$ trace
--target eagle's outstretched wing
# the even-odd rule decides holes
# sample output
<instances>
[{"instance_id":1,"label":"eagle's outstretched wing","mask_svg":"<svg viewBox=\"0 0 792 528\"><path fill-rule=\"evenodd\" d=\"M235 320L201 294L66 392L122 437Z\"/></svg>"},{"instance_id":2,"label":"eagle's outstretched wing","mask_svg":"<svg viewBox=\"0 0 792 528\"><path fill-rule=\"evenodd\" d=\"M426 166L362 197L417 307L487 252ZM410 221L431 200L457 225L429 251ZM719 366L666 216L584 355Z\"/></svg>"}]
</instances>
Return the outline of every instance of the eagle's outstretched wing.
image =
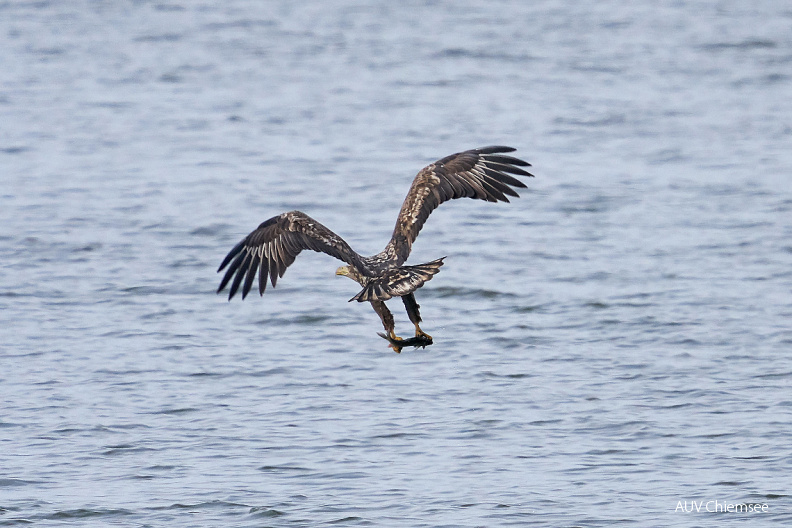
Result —
<instances>
[{"instance_id":1,"label":"eagle's outstretched wing","mask_svg":"<svg viewBox=\"0 0 792 528\"><path fill-rule=\"evenodd\" d=\"M514 148L502 146L490 146L454 154L439 160L421 170L414 180L400 211L391 240L386 251L396 255L399 266L408 258L413 243L431 212L445 201L458 198L466 197L494 202L500 201L509 202L507 196L519 197L512 187L523 188L527 185L509 174L528 176L533 175L518 167L531 165L523 160L501 154L514 151Z\"/></svg>"},{"instance_id":2,"label":"eagle's outstretched wing","mask_svg":"<svg viewBox=\"0 0 792 528\"><path fill-rule=\"evenodd\" d=\"M264 222L235 246L227 255L218 269L218 273L229 265L217 291L219 294L233 278L229 294L229 300L234 296L242 284L242 299L248 294L258 271L259 275L259 292L262 296L265 291L268 275L273 287L302 250L307 249L325 253L356 267L362 267L359 255L339 236L304 213L297 211L293 211L271 218Z\"/></svg>"}]
</instances>

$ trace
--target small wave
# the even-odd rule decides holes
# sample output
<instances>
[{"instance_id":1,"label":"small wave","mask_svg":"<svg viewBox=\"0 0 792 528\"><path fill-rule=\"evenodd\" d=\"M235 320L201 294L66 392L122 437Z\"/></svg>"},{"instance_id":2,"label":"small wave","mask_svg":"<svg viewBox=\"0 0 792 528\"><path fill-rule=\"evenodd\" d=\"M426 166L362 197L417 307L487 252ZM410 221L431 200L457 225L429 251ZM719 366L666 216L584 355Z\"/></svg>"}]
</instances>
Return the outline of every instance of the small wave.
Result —
<instances>
[{"instance_id":1,"label":"small wave","mask_svg":"<svg viewBox=\"0 0 792 528\"><path fill-rule=\"evenodd\" d=\"M161 295L169 292L167 289L161 287L147 286L133 286L120 289L121 293L126 293L132 295Z\"/></svg>"},{"instance_id":2,"label":"small wave","mask_svg":"<svg viewBox=\"0 0 792 528\"><path fill-rule=\"evenodd\" d=\"M555 119L554 122L559 125L569 125L577 127L605 127L617 125L622 125L627 123L627 118L625 114L617 113L611 113L599 117L579 118L566 118L560 117Z\"/></svg>"},{"instance_id":3,"label":"small wave","mask_svg":"<svg viewBox=\"0 0 792 528\"><path fill-rule=\"evenodd\" d=\"M163 409L158 411L154 411L149 414L172 415L177 415L190 413L200 411L200 409L192 407L186 407L184 408L177 408Z\"/></svg>"},{"instance_id":4,"label":"small wave","mask_svg":"<svg viewBox=\"0 0 792 528\"><path fill-rule=\"evenodd\" d=\"M527 54L517 53L517 54L502 52L495 52L476 50L461 48L447 48L435 54L433 58L465 58L478 60L497 61L516 63L526 62L535 60L535 57Z\"/></svg>"},{"instance_id":5,"label":"small wave","mask_svg":"<svg viewBox=\"0 0 792 528\"><path fill-rule=\"evenodd\" d=\"M526 425L532 426L536 426L553 425L558 424L563 422L563 420L559 419L553 419L549 420L539 420L528 422L528 424Z\"/></svg>"},{"instance_id":6,"label":"small wave","mask_svg":"<svg viewBox=\"0 0 792 528\"><path fill-rule=\"evenodd\" d=\"M777 44L775 41L762 39L751 39L737 42L722 42L706 44L700 47L707 51L719 51L732 49L737 50L745 50L768 49L776 48Z\"/></svg>"},{"instance_id":7,"label":"small wave","mask_svg":"<svg viewBox=\"0 0 792 528\"><path fill-rule=\"evenodd\" d=\"M753 376L754 379L777 379L792 378L792 371L788 371L786 372L780 372L770 373Z\"/></svg>"},{"instance_id":8,"label":"small wave","mask_svg":"<svg viewBox=\"0 0 792 528\"><path fill-rule=\"evenodd\" d=\"M421 291L427 297L443 298L450 297L467 297L491 299L502 297L514 297L517 295L509 292L502 292L494 290L459 287L440 287Z\"/></svg>"},{"instance_id":9,"label":"small wave","mask_svg":"<svg viewBox=\"0 0 792 528\"><path fill-rule=\"evenodd\" d=\"M10 147L0 148L0 153L13 155L14 154L20 154L28 151L31 149L28 147L24 147L20 146L18 147Z\"/></svg>"},{"instance_id":10,"label":"small wave","mask_svg":"<svg viewBox=\"0 0 792 528\"><path fill-rule=\"evenodd\" d=\"M153 35L145 35L138 37L133 40L136 42L150 42L154 43L159 42L174 42L180 40L182 37L182 35L174 33L163 33L165 34Z\"/></svg>"},{"instance_id":11,"label":"small wave","mask_svg":"<svg viewBox=\"0 0 792 528\"><path fill-rule=\"evenodd\" d=\"M79 509L67 510L55 512L41 518L51 520L59 520L76 519L96 517L123 516L133 515L132 511L124 509L93 509L81 508Z\"/></svg>"},{"instance_id":12,"label":"small wave","mask_svg":"<svg viewBox=\"0 0 792 528\"><path fill-rule=\"evenodd\" d=\"M5 487L11 487L24 486L34 484L38 484L42 481L33 481L21 479L11 478L0 478L0 488Z\"/></svg>"},{"instance_id":13,"label":"small wave","mask_svg":"<svg viewBox=\"0 0 792 528\"><path fill-rule=\"evenodd\" d=\"M426 435L422 433L402 432L396 432L394 433L386 433L372 436L371 438L376 439L391 439L406 438L425 437Z\"/></svg>"},{"instance_id":14,"label":"small wave","mask_svg":"<svg viewBox=\"0 0 792 528\"><path fill-rule=\"evenodd\" d=\"M190 235L195 236L202 236L211 237L216 236L221 234L232 227L230 224L222 223L215 223L196 228L189 232Z\"/></svg>"},{"instance_id":15,"label":"small wave","mask_svg":"<svg viewBox=\"0 0 792 528\"><path fill-rule=\"evenodd\" d=\"M295 325L314 326L333 319L333 316L321 314L302 314L291 318L280 318L260 320L256 324L262 325L283 326Z\"/></svg>"},{"instance_id":16,"label":"small wave","mask_svg":"<svg viewBox=\"0 0 792 528\"><path fill-rule=\"evenodd\" d=\"M191 504L176 503L166 506L157 506L148 508L149 510L154 511L185 510L194 510L226 508L230 507L235 508L250 508L249 505L218 500L204 502Z\"/></svg>"},{"instance_id":17,"label":"small wave","mask_svg":"<svg viewBox=\"0 0 792 528\"><path fill-rule=\"evenodd\" d=\"M249 510L249 514L260 517L264 517L268 518L273 517L279 517L285 515L285 513L281 511L275 509L264 507L253 507Z\"/></svg>"},{"instance_id":18,"label":"small wave","mask_svg":"<svg viewBox=\"0 0 792 528\"><path fill-rule=\"evenodd\" d=\"M522 314L529 313L539 312L543 310L543 305L524 305L522 306L514 306L512 309L513 312Z\"/></svg>"},{"instance_id":19,"label":"small wave","mask_svg":"<svg viewBox=\"0 0 792 528\"><path fill-rule=\"evenodd\" d=\"M106 450L101 454L104 456L114 456L145 452L150 451L155 451L155 449L144 447L139 447L132 445L123 444L121 445L111 446L107 446Z\"/></svg>"},{"instance_id":20,"label":"small wave","mask_svg":"<svg viewBox=\"0 0 792 528\"><path fill-rule=\"evenodd\" d=\"M228 22L220 22L204 24L203 28L207 30L214 30L233 29L240 28L247 29L259 27L272 27L278 25L274 20L264 19L241 19Z\"/></svg>"},{"instance_id":21,"label":"small wave","mask_svg":"<svg viewBox=\"0 0 792 528\"><path fill-rule=\"evenodd\" d=\"M486 371L479 374L479 376L487 378L496 378L519 379L532 377L536 376L534 374L524 373L519 373L501 374L490 371Z\"/></svg>"},{"instance_id":22,"label":"small wave","mask_svg":"<svg viewBox=\"0 0 792 528\"><path fill-rule=\"evenodd\" d=\"M328 521L328 524L341 524L349 522L354 522L363 520L363 518L355 516L347 516L349 517L345 517L330 521Z\"/></svg>"},{"instance_id":23,"label":"small wave","mask_svg":"<svg viewBox=\"0 0 792 528\"><path fill-rule=\"evenodd\" d=\"M275 375L283 374L287 374L291 371L289 369L282 367L277 367L265 370L251 371L240 372L236 374L243 375L253 377L267 377Z\"/></svg>"},{"instance_id":24,"label":"small wave","mask_svg":"<svg viewBox=\"0 0 792 528\"><path fill-rule=\"evenodd\" d=\"M310 469L305 467L293 465L267 465L256 468L260 471L265 472L303 472L310 471Z\"/></svg>"}]
</instances>

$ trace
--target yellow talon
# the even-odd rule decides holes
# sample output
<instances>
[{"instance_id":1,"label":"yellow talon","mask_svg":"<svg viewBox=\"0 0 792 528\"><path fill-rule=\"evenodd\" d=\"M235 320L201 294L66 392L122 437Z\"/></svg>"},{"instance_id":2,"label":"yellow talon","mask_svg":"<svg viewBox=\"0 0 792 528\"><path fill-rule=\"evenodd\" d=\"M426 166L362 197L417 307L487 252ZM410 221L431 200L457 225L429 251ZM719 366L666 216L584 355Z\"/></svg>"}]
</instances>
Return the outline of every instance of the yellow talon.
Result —
<instances>
[{"instance_id":1,"label":"yellow talon","mask_svg":"<svg viewBox=\"0 0 792 528\"><path fill-rule=\"evenodd\" d=\"M415 337L422 337L427 339L432 342L432 336L422 331L418 325L419 324L415 324L416 331L415 333Z\"/></svg>"},{"instance_id":2,"label":"yellow talon","mask_svg":"<svg viewBox=\"0 0 792 528\"><path fill-rule=\"evenodd\" d=\"M399 346L392 342L395 341L403 341L402 337L397 336L394 331L389 331L389 337L391 341L390 342L389 347L393 349L396 353L400 353L402 349L403 348Z\"/></svg>"}]
</instances>

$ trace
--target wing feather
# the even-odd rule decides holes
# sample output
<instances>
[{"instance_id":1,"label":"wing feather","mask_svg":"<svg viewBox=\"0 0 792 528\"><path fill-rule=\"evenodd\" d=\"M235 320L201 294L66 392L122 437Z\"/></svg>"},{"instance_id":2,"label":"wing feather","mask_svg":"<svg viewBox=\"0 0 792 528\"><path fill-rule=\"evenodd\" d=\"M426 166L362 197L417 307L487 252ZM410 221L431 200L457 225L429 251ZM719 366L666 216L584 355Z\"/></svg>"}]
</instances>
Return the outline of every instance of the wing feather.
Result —
<instances>
[{"instance_id":1,"label":"wing feather","mask_svg":"<svg viewBox=\"0 0 792 528\"><path fill-rule=\"evenodd\" d=\"M509 175L492 169L485 166L481 167L481 171L491 178L511 186L521 188L526 188L527 186L521 181Z\"/></svg>"},{"instance_id":2,"label":"wing feather","mask_svg":"<svg viewBox=\"0 0 792 528\"><path fill-rule=\"evenodd\" d=\"M490 146L458 153L443 158L421 170L415 178L400 211L392 237L385 251L394 256L399 266L409 257L412 245L430 214L442 203L449 200L466 197L493 202L509 202L507 196L520 197L514 188L526 188L525 184L514 176L533 176L520 167L531 166L526 161L503 154L515 151L514 148L503 146Z\"/></svg>"},{"instance_id":3,"label":"wing feather","mask_svg":"<svg viewBox=\"0 0 792 528\"><path fill-rule=\"evenodd\" d=\"M256 276L256 271L259 266L260 258L257 251L251 254L252 258L250 263L248 269L244 283L242 293L245 297L249 292L252 286L254 280Z\"/></svg>"},{"instance_id":4,"label":"wing feather","mask_svg":"<svg viewBox=\"0 0 792 528\"><path fill-rule=\"evenodd\" d=\"M500 155L487 155L487 162L494 162L504 164L520 166L530 166L530 164L521 159L510 156Z\"/></svg>"},{"instance_id":5,"label":"wing feather","mask_svg":"<svg viewBox=\"0 0 792 528\"><path fill-rule=\"evenodd\" d=\"M266 288L267 282L269 274L269 270L268 261L266 258L261 258L259 268L259 291L262 296ZM262 246L259 250L259 254L263 257L264 253L264 249ZM219 289L222 290L222 288Z\"/></svg>"},{"instance_id":6,"label":"wing feather","mask_svg":"<svg viewBox=\"0 0 792 528\"><path fill-rule=\"evenodd\" d=\"M249 252L244 252L244 258L239 268L240 272L236 274L231 286L229 293L231 297L237 292L241 282L245 275L251 256Z\"/></svg>"},{"instance_id":7,"label":"wing feather","mask_svg":"<svg viewBox=\"0 0 792 528\"><path fill-rule=\"evenodd\" d=\"M484 180L487 184L496 189L502 194L511 196L515 197L519 197L519 194L506 184L496 178L487 178L486 174L483 170L476 168L471 171ZM503 200L507 202L509 201L504 196Z\"/></svg>"},{"instance_id":8,"label":"wing feather","mask_svg":"<svg viewBox=\"0 0 792 528\"><path fill-rule=\"evenodd\" d=\"M259 277L258 284L259 294L264 295L268 277L273 287L302 250L309 249L328 254L364 271L365 267L360 257L341 237L310 217L298 211L292 211L269 219L232 248L221 263L218 272L228 267L218 288L218 294L230 283L229 300L242 288L243 300L250 291L258 273Z\"/></svg>"},{"instance_id":9,"label":"wing feather","mask_svg":"<svg viewBox=\"0 0 792 528\"><path fill-rule=\"evenodd\" d=\"M492 162L488 162L483 164L488 167L497 171L509 173L524 176L534 176L523 169L512 165Z\"/></svg>"},{"instance_id":10,"label":"wing feather","mask_svg":"<svg viewBox=\"0 0 792 528\"><path fill-rule=\"evenodd\" d=\"M221 271L233 258L231 265L225 274L222 280L218 291L223 290L234 275L235 270L239 268L243 259L245 258L245 254L242 250L243 245L241 243L236 245L226 257L217 272Z\"/></svg>"}]
</instances>

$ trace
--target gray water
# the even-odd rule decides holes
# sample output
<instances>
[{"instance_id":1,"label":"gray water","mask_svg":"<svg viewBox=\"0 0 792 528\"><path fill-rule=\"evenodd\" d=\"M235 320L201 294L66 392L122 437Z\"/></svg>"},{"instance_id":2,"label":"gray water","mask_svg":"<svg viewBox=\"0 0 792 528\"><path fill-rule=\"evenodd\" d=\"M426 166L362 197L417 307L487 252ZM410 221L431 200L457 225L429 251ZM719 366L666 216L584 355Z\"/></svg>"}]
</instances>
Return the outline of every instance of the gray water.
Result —
<instances>
[{"instance_id":1,"label":"gray water","mask_svg":"<svg viewBox=\"0 0 792 528\"><path fill-rule=\"evenodd\" d=\"M781 1L507 2L177 2L0 2L0 525L161 526L728 526L792 525L792 6ZM409 262L421 263L447 254L446 267L416 295L434 345L396 355L376 333L382 328L370 306L348 302L358 285L333 273L339 262L314 252L302 253L273 291L229 303L218 294L216 269L226 252L261 221L286 210L300 209L333 229L364 255L383 249L411 179L421 167L452 152L492 144L513 145L537 175L510 205L461 200L443 205L428 221ZM760 513L684 513L695 501L768 505ZM391 302L401 336L413 330L400 304Z\"/></svg>"}]
</instances>

